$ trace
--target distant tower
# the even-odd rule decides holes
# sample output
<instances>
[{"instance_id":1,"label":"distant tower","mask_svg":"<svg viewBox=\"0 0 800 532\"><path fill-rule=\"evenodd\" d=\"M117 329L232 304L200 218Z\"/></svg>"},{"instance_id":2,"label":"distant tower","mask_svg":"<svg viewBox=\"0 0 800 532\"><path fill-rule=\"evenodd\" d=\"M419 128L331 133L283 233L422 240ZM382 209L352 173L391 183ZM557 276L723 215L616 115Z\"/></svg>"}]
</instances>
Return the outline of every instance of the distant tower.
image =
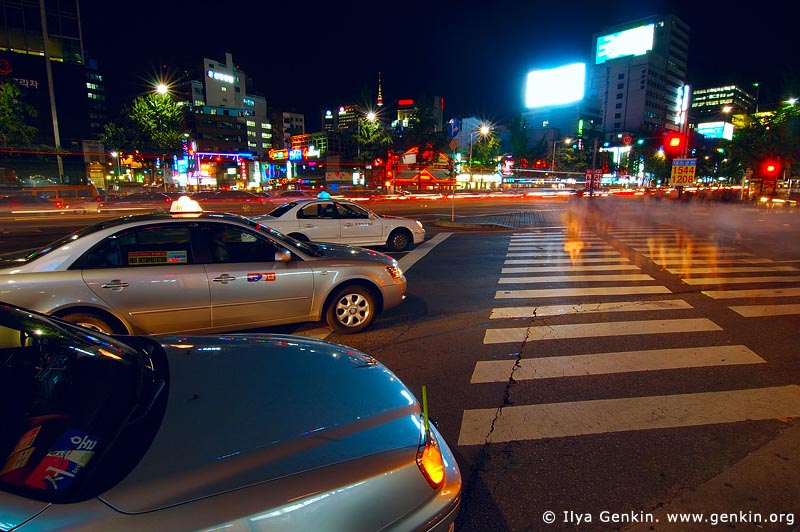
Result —
<instances>
[{"instance_id":1,"label":"distant tower","mask_svg":"<svg viewBox=\"0 0 800 532\"><path fill-rule=\"evenodd\" d=\"M378 84L377 103L377 107L382 107L383 105L382 89L381 82L381 74L379 70L378 75Z\"/></svg>"}]
</instances>

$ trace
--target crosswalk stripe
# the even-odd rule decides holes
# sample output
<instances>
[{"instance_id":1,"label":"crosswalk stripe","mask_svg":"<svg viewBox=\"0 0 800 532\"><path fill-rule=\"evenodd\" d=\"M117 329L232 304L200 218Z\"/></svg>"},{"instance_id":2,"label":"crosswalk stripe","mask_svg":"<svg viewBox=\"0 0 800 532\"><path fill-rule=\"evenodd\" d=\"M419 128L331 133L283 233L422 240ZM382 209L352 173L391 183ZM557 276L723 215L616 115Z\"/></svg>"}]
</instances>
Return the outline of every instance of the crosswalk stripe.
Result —
<instances>
[{"instance_id":1,"label":"crosswalk stripe","mask_svg":"<svg viewBox=\"0 0 800 532\"><path fill-rule=\"evenodd\" d=\"M714 265L719 264L764 264L775 263L770 259L753 258L719 259L695 259L690 257L685 259L683 257L669 260L653 260L656 264L666 267L674 265L677 266L682 266L688 263L698 265L706 265L710 264Z\"/></svg>"},{"instance_id":2,"label":"crosswalk stripe","mask_svg":"<svg viewBox=\"0 0 800 532\"><path fill-rule=\"evenodd\" d=\"M616 287L576 288L537 289L525 290L513 290L497 291L494 299L537 298L562 297L597 296L626 295L649 294L668 294L672 293L669 289L663 286L620 286Z\"/></svg>"},{"instance_id":3,"label":"crosswalk stripe","mask_svg":"<svg viewBox=\"0 0 800 532\"><path fill-rule=\"evenodd\" d=\"M570 256L569 253L562 251L550 251L544 252L540 250L536 253L534 249L529 252L524 252L516 251L507 253L506 257L563 257ZM592 251L582 252L577 255L579 257L586 255L594 257L607 256L619 256L621 252L608 250L609 251Z\"/></svg>"},{"instance_id":4,"label":"crosswalk stripe","mask_svg":"<svg viewBox=\"0 0 800 532\"><path fill-rule=\"evenodd\" d=\"M767 362L744 345L732 345L617 352L586 355L561 356L516 360L488 361L479 361L476 365L470 383L506 382L513 376L514 381L647 371L718 366L767 363Z\"/></svg>"},{"instance_id":5,"label":"crosswalk stripe","mask_svg":"<svg viewBox=\"0 0 800 532\"><path fill-rule=\"evenodd\" d=\"M510 343L515 343L544 340L558 340L580 338L678 333L719 331L723 329L707 318L689 318L687 319L647 320L558 325L486 329L483 344Z\"/></svg>"},{"instance_id":6,"label":"crosswalk stripe","mask_svg":"<svg viewBox=\"0 0 800 532\"><path fill-rule=\"evenodd\" d=\"M702 291L701 293L714 299L731 299L742 298L765 297L789 297L800 296L800 288L766 288L762 289L736 290L722 290Z\"/></svg>"},{"instance_id":7,"label":"crosswalk stripe","mask_svg":"<svg viewBox=\"0 0 800 532\"><path fill-rule=\"evenodd\" d=\"M795 272L799 269L789 266L736 266L732 267L708 267L686 268L667 268L667 272L675 274L702 274L725 273L765 272Z\"/></svg>"},{"instance_id":8,"label":"crosswalk stripe","mask_svg":"<svg viewBox=\"0 0 800 532\"><path fill-rule=\"evenodd\" d=\"M573 264L573 259L564 257L562 258L542 257L541 259L508 259L503 263L507 265L524 264ZM630 259L624 257L617 256L613 257L578 257L575 262L584 263L615 263L630 262Z\"/></svg>"},{"instance_id":9,"label":"crosswalk stripe","mask_svg":"<svg viewBox=\"0 0 800 532\"><path fill-rule=\"evenodd\" d=\"M800 417L800 385L700 393L583 401L469 410L464 410L458 445L468 445L598 434L626 431L661 429L761 420Z\"/></svg>"},{"instance_id":10,"label":"crosswalk stripe","mask_svg":"<svg viewBox=\"0 0 800 532\"><path fill-rule=\"evenodd\" d=\"M661 259L672 258L695 258L693 257L704 258L707 256L711 256L719 260L727 260L733 258L748 257L752 257L752 254L745 252L722 252L695 250L690 252L677 250L666 250L653 253L643 253L644 256L649 258L653 257Z\"/></svg>"},{"instance_id":11,"label":"crosswalk stripe","mask_svg":"<svg viewBox=\"0 0 800 532\"><path fill-rule=\"evenodd\" d=\"M524 284L547 283L597 282L622 281L654 281L652 276L645 274L592 274L590 275L569 275L547 276L530 276L508 277L501 277L498 282L500 284Z\"/></svg>"},{"instance_id":12,"label":"crosswalk stripe","mask_svg":"<svg viewBox=\"0 0 800 532\"><path fill-rule=\"evenodd\" d=\"M509 307L492 308L490 319L524 318L578 314L606 312L655 311L689 309L693 308L689 303L681 299L673 300L651 301L626 301L610 303L603 303L568 305Z\"/></svg>"},{"instance_id":13,"label":"crosswalk stripe","mask_svg":"<svg viewBox=\"0 0 800 532\"><path fill-rule=\"evenodd\" d=\"M782 305L760 305L738 306L729 306L730 309L738 313L744 317L762 317L784 315L793 315L800 314L800 304L786 304Z\"/></svg>"},{"instance_id":14,"label":"crosswalk stripe","mask_svg":"<svg viewBox=\"0 0 800 532\"><path fill-rule=\"evenodd\" d=\"M713 277L688 279L682 279L683 282L690 285L726 284L760 283L775 282L796 282L800 281L800 276L755 276L751 277Z\"/></svg>"},{"instance_id":15,"label":"crosswalk stripe","mask_svg":"<svg viewBox=\"0 0 800 532\"><path fill-rule=\"evenodd\" d=\"M599 271L639 270L639 266L632 264L613 264L609 265L591 265L573 266L569 265L553 266L525 267L505 267L501 269L501 274L531 273L542 272L576 272Z\"/></svg>"}]
</instances>

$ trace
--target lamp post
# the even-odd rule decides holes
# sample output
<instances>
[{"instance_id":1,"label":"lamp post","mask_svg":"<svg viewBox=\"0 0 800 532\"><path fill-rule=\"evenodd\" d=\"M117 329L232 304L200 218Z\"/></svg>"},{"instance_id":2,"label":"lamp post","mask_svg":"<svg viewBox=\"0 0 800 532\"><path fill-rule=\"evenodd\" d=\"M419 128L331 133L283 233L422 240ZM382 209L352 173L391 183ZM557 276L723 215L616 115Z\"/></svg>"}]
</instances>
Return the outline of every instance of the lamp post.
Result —
<instances>
[{"instance_id":1,"label":"lamp post","mask_svg":"<svg viewBox=\"0 0 800 532\"><path fill-rule=\"evenodd\" d=\"M167 184L166 159L166 154L162 154L161 163L162 177L164 192L168 191ZM155 88L156 93L160 95L165 98L169 95L169 86L163 83L158 83ZM159 119L159 131L161 128L161 114L164 110L160 108Z\"/></svg>"},{"instance_id":2,"label":"lamp post","mask_svg":"<svg viewBox=\"0 0 800 532\"><path fill-rule=\"evenodd\" d=\"M120 159L121 154L117 151L112 151L111 155L116 161L117 170L116 175L116 180L118 184L119 182L121 172L121 168ZM106 190L105 192L106 196L106 200L107 200L108 194L108 186L106 186Z\"/></svg>"},{"instance_id":3,"label":"lamp post","mask_svg":"<svg viewBox=\"0 0 800 532\"><path fill-rule=\"evenodd\" d=\"M491 129L487 124L482 124L477 130L470 132L470 143L469 158L468 162L469 164L469 168L470 180L472 180L472 164L473 144L473 140L476 133L479 134L485 138L491 133Z\"/></svg>"},{"instance_id":4,"label":"lamp post","mask_svg":"<svg viewBox=\"0 0 800 532\"><path fill-rule=\"evenodd\" d=\"M489 125L485 124L482 124L478 129L471 132L470 133L469 156L468 161L470 181L472 180L472 164L473 142L474 137L476 133L479 134L485 138L491 133L491 129ZM454 221L454 207L455 203L456 187L454 182L452 193L451 208L451 222Z\"/></svg>"}]
</instances>

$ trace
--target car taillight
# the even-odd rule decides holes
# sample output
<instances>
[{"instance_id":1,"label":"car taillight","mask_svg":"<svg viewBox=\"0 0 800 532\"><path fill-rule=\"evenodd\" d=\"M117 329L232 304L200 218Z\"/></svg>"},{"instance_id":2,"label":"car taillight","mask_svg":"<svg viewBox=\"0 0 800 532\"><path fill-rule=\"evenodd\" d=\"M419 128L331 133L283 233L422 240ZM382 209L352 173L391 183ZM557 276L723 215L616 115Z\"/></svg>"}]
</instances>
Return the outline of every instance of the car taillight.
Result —
<instances>
[{"instance_id":1,"label":"car taillight","mask_svg":"<svg viewBox=\"0 0 800 532\"><path fill-rule=\"evenodd\" d=\"M435 489L439 489L443 484L445 476L445 466L438 442L433 434L429 433L424 442L420 447L418 451L416 461L423 475L431 486Z\"/></svg>"},{"instance_id":2,"label":"car taillight","mask_svg":"<svg viewBox=\"0 0 800 532\"><path fill-rule=\"evenodd\" d=\"M63 207L63 206L62 202L56 200L55 205L57 209L62 209Z\"/></svg>"}]
</instances>

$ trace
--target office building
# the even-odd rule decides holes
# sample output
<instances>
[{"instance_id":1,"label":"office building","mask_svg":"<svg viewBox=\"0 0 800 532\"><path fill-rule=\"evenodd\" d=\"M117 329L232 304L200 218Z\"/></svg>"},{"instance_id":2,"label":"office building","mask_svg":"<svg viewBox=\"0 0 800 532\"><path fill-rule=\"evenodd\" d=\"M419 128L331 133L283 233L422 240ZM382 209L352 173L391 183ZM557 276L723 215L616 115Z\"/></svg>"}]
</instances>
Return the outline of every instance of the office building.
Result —
<instances>
[{"instance_id":1,"label":"office building","mask_svg":"<svg viewBox=\"0 0 800 532\"><path fill-rule=\"evenodd\" d=\"M657 15L610 27L593 35L593 64L589 71L589 98L598 100L601 108L603 131L607 135L626 133L638 135L644 132L655 134L667 131L685 131L688 116L689 90L686 81L690 29L686 23L672 15Z\"/></svg>"}]
</instances>

